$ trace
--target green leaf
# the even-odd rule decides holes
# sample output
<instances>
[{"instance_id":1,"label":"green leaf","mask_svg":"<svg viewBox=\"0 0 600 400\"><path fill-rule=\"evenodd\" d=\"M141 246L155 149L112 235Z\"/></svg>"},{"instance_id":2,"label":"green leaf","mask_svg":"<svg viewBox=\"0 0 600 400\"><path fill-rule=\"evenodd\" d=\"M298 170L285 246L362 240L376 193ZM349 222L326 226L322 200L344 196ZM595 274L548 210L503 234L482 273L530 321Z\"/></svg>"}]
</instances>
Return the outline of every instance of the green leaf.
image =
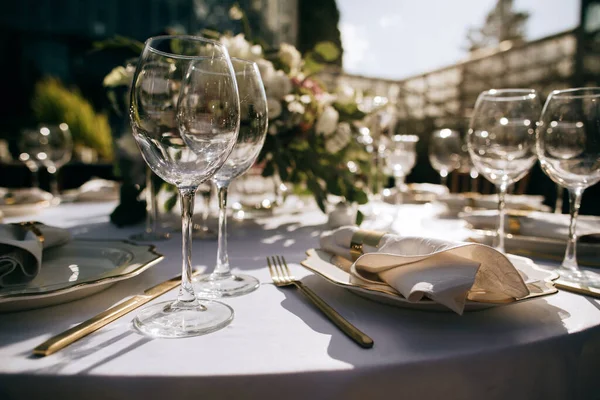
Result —
<instances>
[{"instance_id":1,"label":"green leaf","mask_svg":"<svg viewBox=\"0 0 600 400\"><path fill-rule=\"evenodd\" d=\"M175 206L177 202L178 195L176 194L174 194L165 201L164 207L166 211L171 211Z\"/></svg>"},{"instance_id":2,"label":"green leaf","mask_svg":"<svg viewBox=\"0 0 600 400\"><path fill-rule=\"evenodd\" d=\"M309 52L304 58L304 64L303 69L304 73L308 76L315 74L323 70L324 66L323 64L318 61L317 60L315 56L312 52Z\"/></svg>"},{"instance_id":3,"label":"green leaf","mask_svg":"<svg viewBox=\"0 0 600 400\"><path fill-rule=\"evenodd\" d=\"M357 210L356 219L356 221L355 222L357 226L360 226L364 220L364 214L359 210Z\"/></svg>"},{"instance_id":4,"label":"green leaf","mask_svg":"<svg viewBox=\"0 0 600 400\"><path fill-rule=\"evenodd\" d=\"M314 51L322 57L325 61L330 62L336 61L340 55L340 51L338 47L334 43L330 41L325 41L315 44Z\"/></svg>"},{"instance_id":5,"label":"green leaf","mask_svg":"<svg viewBox=\"0 0 600 400\"><path fill-rule=\"evenodd\" d=\"M365 204L368 202L368 198L367 194L363 191L361 190L359 190L354 193L353 200L357 202L359 204Z\"/></svg>"}]
</instances>

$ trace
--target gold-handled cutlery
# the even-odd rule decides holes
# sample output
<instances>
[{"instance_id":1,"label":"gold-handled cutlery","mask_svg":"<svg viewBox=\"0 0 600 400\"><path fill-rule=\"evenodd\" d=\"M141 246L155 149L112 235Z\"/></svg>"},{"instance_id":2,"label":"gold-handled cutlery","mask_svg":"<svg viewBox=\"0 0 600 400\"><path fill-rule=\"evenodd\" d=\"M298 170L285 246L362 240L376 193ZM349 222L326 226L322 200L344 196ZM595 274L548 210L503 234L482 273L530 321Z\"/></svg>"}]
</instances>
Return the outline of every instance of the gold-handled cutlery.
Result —
<instances>
[{"instance_id":1,"label":"gold-handled cutlery","mask_svg":"<svg viewBox=\"0 0 600 400\"><path fill-rule=\"evenodd\" d=\"M180 285L181 281L181 275L179 275L145 290L143 294L137 295L112 307L105 311L63 332L49 339L35 348L32 354L40 356L47 356L56 352L112 322L143 305ZM199 274L203 271L199 270L193 273L193 277Z\"/></svg>"},{"instance_id":2,"label":"gold-handled cutlery","mask_svg":"<svg viewBox=\"0 0 600 400\"><path fill-rule=\"evenodd\" d=\"M295 279L293 275L291 274L284 256L267 257L267 262L272 280L277 287L296 287L310 300L343 332L363 348L370 348L374 345L374 341L368 336L362 332L343 317L309 288L300 281Z\"/></svg>"}]
</instances>

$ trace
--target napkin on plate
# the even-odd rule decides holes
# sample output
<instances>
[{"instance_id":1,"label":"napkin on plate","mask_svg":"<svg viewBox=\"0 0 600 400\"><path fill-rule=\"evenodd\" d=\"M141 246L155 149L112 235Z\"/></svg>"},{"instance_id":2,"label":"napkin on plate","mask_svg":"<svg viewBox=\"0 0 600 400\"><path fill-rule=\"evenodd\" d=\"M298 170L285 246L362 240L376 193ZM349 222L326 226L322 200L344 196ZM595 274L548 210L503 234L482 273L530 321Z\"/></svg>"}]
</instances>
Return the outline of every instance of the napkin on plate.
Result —
<instances>
[{"instance_id":1,"label":"napkin on plate","mask_svg":"<svg viewBox=\"0 0 600 400\"><path fill-rule=\"evenodd\" d=\"M52 200L53 195L38 188L20 188L16 189L0 188L0 206L7 206L25 204L34 204L40 202Z\"/></svg>"},{"instance_id":2,"label":"napkin on plate","mask_svg":"<svg viewBox=\"0 0 600 400\"><path fill-rule=\"evenodd\" d=\"M35 278L39 272L41 267L43 250L53 247L65 244L72 238L67 230L36 223L35 227L43 236L43 243L33 229L16 224L4 224L0 225L0 288L15 285L25 284Z\"/></svg>"},{"instance_id":3,"label":"napkin on plate","mask_svg":"<svg viewBox=\"0 0 600 400\"><path fill-rule=\"evenodd\" d=\"M570 216L566 214L559 214L540 212L530 212L523 214L509 213L505 216L505 228L508 233L516 234L524 236L531 236L556 239L567 240ZM498 212L494 210L477 210L479 211L464 212L460 213L459 217L464 220L475 229L495 230L498 222ZM577 232L578 236L589 234L600 234L600 217L594 216L578 216L577 221Z\"/></svg>"},{"instance_id":4,"label":"napkin on plate","mask_svg":"<svg viewBox=\"0 0 600 400\"><path fill-rule=\"evenodd\" d=\"M392 287L410 302L418 302L425 296L438 303L443 305L462 315L467 298L506 300L518 299L529 295L529 291L521 275L506 256L489 246L472 243L465 243L418 237L402 237L386 233L381 239L377 247L363 245L363 254L352 264L350 271L352 283L384 284ZM343 227L321 237L320 245L323 250L347 259L351 259L350 248L353 235L359 229L355 227Z\"/></svg>"},{"instance_id":5,"label":"napkin on plate","mask_svg":"<svg viewBox=\"0 0 600 400\"><path fill-rule=\"evenodd\" d=\"M119 186L118 182L102 179L95 178L90 180L79 187L79 188L67 191L62 195L63 200L70 201L90 202L95 201L107 201L118 200L119 196Z\"/></svg>"}]
</instances>

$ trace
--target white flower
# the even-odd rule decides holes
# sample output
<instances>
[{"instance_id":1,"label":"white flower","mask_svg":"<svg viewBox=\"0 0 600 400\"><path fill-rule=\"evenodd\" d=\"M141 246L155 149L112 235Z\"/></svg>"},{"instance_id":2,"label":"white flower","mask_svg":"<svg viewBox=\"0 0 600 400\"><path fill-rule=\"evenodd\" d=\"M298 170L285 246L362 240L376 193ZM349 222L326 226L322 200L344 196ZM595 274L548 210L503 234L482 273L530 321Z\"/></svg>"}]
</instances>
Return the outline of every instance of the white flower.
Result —
<instances>
[{"instance_id":1,"label":"white flower","mask_svg":"<svg viewBox=\"0 0 600 400\"><path fill-rule=\"evenodd\" d=\"M233 20L241 20L243 17L243 11L239 8L240 7L236 4L229 9L229 17Z\"/></svg>"},{"instance_id":2,"label":"white flower","mask_svg":"<svg viewBox=\"0 0 600 400\"><path fill-rule=\"evenodd\" d=\"M247 60L255 61L259 57L262 55L262 50L260 47L252 46L250 42L245 39L244 34L239 34L233 37L228 35L221 36L220 40L222 44L226 47L228 51L230 56Z\"/></svg>"},{"instance_id":3,"label":"white flower","mask_svg":"<svg viewBox=\"0 0 600 400\"><path fill-rule=\"evenodd\" d=\"M264 81L267 79L271 79L272 75L275 73L275 69L272 62L269 61L264 59L265 58L261 58L255 61L258 67L260 73L263 80Z\"/></svg>"},{"instance_id":4,"label":"white flower","mask_svg":"<svg viewBox=\"0 0 600 400\"><path fill-rule=\"evenodd\" d=\"M342 84L337 88L336 92L337 96L337 100L339 103L346 104L353 102L355 98L355 92L353 88L346 84Z\"/></svg>"},{"instance_id":5,"label":"white flower","mask_svg":"<svg viewBox=\"0 0 600 400\"><path fill-rule=\"evenodd\" d=\"M280 116L282 109L282 108L280 100L275 99L271 98L267 98L268 114L269 121L275 119Z\"/></svg>"},{"instance_id":6,"label":"white flower","mask_svg":"<svg viewBox=\"0 0 600 400\"><path fill-rule=\"evenodd\" d=\"M111 71L103 80L103 85L106 87L114 87L122 85L129 86L131 83L135 69L136 68L131 67L126 68L122 66L118 66Z\"/></svg>"},{"instance_id":7,"label":"white flower","mask_svg":"<svg viewBox=\"0 0 600 400\"><path fill-rule=\"evenodd\" d=\"M293 113L302 114L305 112L305 108L303 104L297 101L294 101L288 104L288 110Z\"/></svg>"},{"instance_id":8,"label":"white flower","mask_svg":"<svg viewBox=\"0 0 600 400\"><path fill-rule=\"evenodd\" d=\"M268 97L272 97L278 99L282 99L288 94L292 91L292 84L290 78L281 70L279 70L269 76L265 77L263 75L263 80L265 88L266 93Z\"/></svg>"},{"instance_id":9,"label":"white flower","mask_svg":"<svg viewBox=\"0 0 600 400\"><path fill-rule=\"evenodd\" d=\"M299 51L292 45L286 43L282 43L278 52L278 56L282 63L288 66L291 71L297 71L299 68L302 61L302 57Z\"/></svg>"},{"instance_id":10,"label":"white flower","mask_svg":"<svg viewBox=\"0 0 600 400\"><path fill-rule=\"evenodd\" d=\"M337 128L335 134L329 136L326 140L325 147L328 152L332 153L336 153L344 148L349 144L352 137L350 125L346 122L341 122Z\"/></svg>"},{"instance_id":11,"label":"white flower","mask_svg":"<svg viewBox=\"0 0 600 400\"><path fill-rule=\"evenodd\" d=\"M315 129L318 134L322 134L327 136L335 131L338 123L339 118L339 114L337 110L331 106L327 106L319 117L315 126Z\"/></svg>"}]
</instances>

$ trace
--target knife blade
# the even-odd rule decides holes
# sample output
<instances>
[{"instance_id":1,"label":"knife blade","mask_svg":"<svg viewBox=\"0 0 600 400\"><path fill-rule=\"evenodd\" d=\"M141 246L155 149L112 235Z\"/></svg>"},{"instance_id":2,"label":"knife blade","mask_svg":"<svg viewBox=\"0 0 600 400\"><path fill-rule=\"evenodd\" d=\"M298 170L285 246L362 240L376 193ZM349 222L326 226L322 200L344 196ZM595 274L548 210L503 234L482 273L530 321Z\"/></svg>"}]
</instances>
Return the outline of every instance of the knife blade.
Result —
<instances>
[{"instance_id":1,"label":"knife blade","mask_svg":"<svg viewBox=\"0 0 600 400\"><path fill-rule=\"evenodd\" d=\"M33 349L33 354L40 356L47 356L56 352L82 338L94 332L124 315L132 311L180 285L181 281L181 274L175 277L160 283L144 291L144 293L133 297L114 306L79 324L61 333L54 336ZM202 272L200 269L193 272L192 276L196 276Z\"/></svg>"}]
</instances>

